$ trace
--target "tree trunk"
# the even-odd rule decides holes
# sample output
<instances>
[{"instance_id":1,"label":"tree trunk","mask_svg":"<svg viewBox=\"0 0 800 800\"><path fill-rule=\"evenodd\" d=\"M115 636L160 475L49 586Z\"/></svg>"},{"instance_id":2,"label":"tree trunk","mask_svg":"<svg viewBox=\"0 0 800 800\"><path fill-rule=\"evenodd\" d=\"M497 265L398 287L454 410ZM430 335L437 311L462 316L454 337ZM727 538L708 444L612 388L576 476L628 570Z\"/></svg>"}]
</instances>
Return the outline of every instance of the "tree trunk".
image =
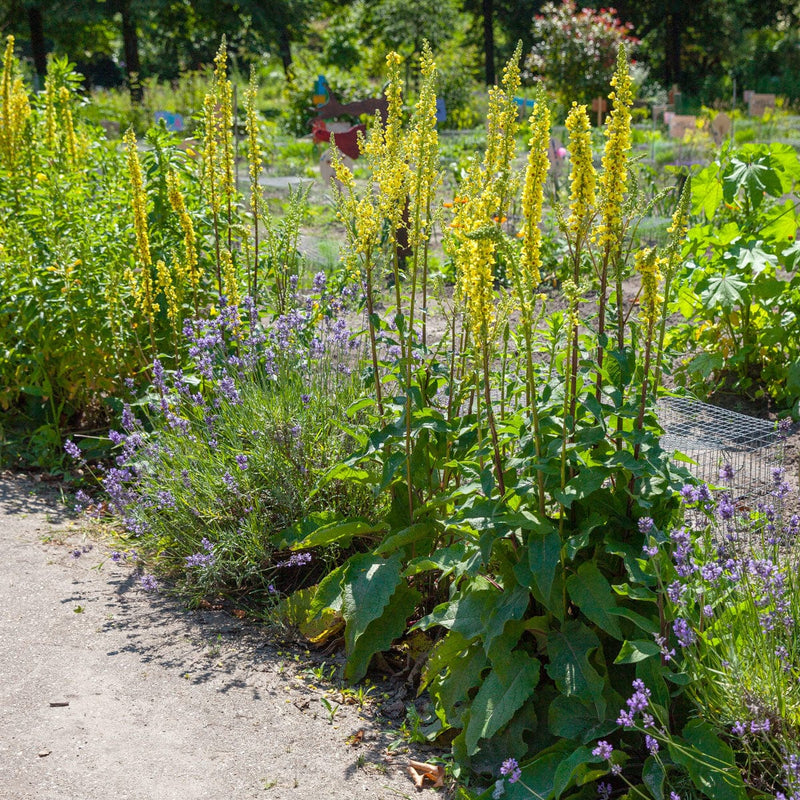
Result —
<instances>
[{"instance_id":1,"label":"tree trunk","mask_svg":"<svg viewBox=\"0 0 800 800\"><path fill-rule=\"evenodd\" d=\"M132 13L130 0L121 0L120 6L123 45L130 96L132 104L140 104L143 100L143 86L141 82L141 74L137 28L135 19Z\"/></svg>"},{"instance_id":2,"label":"tree trunk","mask_svg":"<svg viewBox=\"0 0 800 800\"><path fill-rule=\"evenodd\" d=\"M27 12L30 35L32 53L35 70L37 77L43 81L46 75L47 67L47 54L44 33L42 11L39 5L28 6Z\"/></svg>"},{"instance_id":3,"label":"tree trunk","mask_svg":"<svg viewBox=\"0 0 800 800\"><path fill-rule=\"evenodd\" d=\"M484 40L485 72L485 78L486 84L490 86L495 84L496 80L495 65L495 51L494 30L493 26L494 18L494 0L482 0Z\"/></svg>"},{"instance_id":4,"label":"tree trunk","mask_svg":"<svg viewBox=\"0 0 800 800\"><path fill-rule=\"evenodd\" d=\"M683 23L680 11L673 11L667 15L666 26L665 63L665 80L667 87L676 84L680 85L682 76L681 72L681 58Z\"/></svg>"},{"instance_id":5,"label":"tree trunk","mask_svg":"<svg viewBox=\"0 0 800 800\"><path fill-rule=\"evenodd\" d=\"M278 44L280 56L284 70L285 75L287 79L291 78L292 55L291 50L291 44L288 27L282 23L279 33L279 40Z\"/></svg>"}]
</instances>

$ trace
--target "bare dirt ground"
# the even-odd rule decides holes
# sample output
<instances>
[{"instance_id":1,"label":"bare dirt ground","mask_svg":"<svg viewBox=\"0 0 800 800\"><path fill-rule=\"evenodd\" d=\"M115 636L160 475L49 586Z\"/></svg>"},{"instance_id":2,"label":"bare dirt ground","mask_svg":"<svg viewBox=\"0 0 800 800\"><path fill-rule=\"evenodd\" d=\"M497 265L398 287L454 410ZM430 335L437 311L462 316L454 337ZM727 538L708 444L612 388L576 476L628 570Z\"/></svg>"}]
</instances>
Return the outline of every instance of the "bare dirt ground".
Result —
<instances>
[{"instance_id":1,"label":"bare dirt ground","mask_svg":"<svg viewBox=\"0 0 800 800\"><path fill-rule=\"evenodd\" d=\"M104 542L89 539L56 501L37 490L41 485L21 476L0 476L0 540L5 559L0 576L0 798L11 800L235 800L262 798L278 800L369 800L438 796L429 788L417 793L405 770L407 756L386 751L399 735L367 706L348 705L334 689L314 681L308 669L313 663L269 640L263 628L220 611L189 611L168 596L145 592L133 567L112 562ZM71 552L92 544L92 549L73 559ZM323 698L335 709L332 720Z\"/></svg>"}]
</instances>

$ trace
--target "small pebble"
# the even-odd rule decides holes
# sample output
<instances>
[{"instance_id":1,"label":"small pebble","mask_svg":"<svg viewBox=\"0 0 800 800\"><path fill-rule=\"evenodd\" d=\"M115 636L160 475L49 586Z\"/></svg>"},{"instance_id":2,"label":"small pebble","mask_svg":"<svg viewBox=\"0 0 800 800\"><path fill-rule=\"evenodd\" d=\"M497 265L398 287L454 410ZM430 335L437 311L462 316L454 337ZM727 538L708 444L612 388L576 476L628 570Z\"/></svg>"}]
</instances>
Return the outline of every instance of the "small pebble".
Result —
<instances>
[{"instance_id":1,"label":"small pebble","mask_svg":"<svg viewBox=\"0 0 800 800\"><path fill-rule=\"evenodd\" d=\"M49 707L68 707L69 705L69 701L62 700L58 700L56 701L50 701L49 705L51 706Z\"/></svg>"},{"instance_id":2,"label":"small pebble","mask_svg":"<svg viewBox=\"0 0 800 800\"><path fill-rule=\"evenodd\" d=\"M38 756L41 758L50 755L51 751L49 750L43 750L39 751Z\"/></svg>"}]
</instances>

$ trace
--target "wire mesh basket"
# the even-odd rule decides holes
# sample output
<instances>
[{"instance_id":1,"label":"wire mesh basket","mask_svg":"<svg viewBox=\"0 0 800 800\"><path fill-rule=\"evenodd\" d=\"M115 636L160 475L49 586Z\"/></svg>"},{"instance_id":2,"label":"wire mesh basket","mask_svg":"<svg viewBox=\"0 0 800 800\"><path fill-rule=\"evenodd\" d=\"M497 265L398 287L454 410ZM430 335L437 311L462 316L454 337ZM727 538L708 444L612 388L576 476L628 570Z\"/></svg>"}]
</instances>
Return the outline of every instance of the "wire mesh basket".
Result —
<instances>
[{"instance_id":1,"label":"wire mesh basket","mask_svg":"<svg viewBox=\"0 0 800 800\"><path fill-rule=\"evenodd\" d=\"M664 431L661 440L662 449L670 453L679 452L693 461L685 466L700 482L715 486L723 485L719 470L730 464L732 476L723 482L739 513L751 513L770 505L775 507L780 504L775 495L775 470L783 466L784 458L784 439L777 430L774 423L700 402L689 398L663 397L658 400L657 411L659 422Z\"/></svg>"}]
</instances>

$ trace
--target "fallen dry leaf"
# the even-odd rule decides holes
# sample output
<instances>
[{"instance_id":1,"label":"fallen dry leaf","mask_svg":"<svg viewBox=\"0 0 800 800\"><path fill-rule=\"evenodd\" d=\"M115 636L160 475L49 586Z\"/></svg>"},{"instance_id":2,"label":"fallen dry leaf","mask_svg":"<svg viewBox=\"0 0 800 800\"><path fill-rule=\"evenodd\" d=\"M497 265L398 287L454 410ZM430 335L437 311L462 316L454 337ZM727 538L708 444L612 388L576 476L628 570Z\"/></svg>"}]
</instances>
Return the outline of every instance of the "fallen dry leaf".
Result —
<instances>
[{"instance_id":1,"label":"fallen dry leaf","mask_svg":"<svg viewBox=\"0 0 800 800\"><path fill-rule=\"evenodd\" d=\"M363 741L364 737L364 729L359 729L346 740L347 744L353 746L357 746Z\"/></svg>"},{"instance_id":2,"label":"fallen dry leaf","mask_svg":"<svg viewBox=\"0 0 800 800\"><path fill-rule=\"evenodd\" d=\"M232 610L232 615L238 619L244 619L246 616L246 611L236 608Z\"/></svg>"},{"instance_id":3,"label":"fallen dry leaf","mask_svg":"<svg viewBox=\"0 0 800 800\"><path fill-rule=\"evenodd\" d=\"M409 759L409 765L407 770L418 790L423 789L424 780L427 779L432 782L434 788L438 788L442 787L444 783L445 771L443 766L430 764L425 762L419 762Z\"/></svg>"}]
</instances>

